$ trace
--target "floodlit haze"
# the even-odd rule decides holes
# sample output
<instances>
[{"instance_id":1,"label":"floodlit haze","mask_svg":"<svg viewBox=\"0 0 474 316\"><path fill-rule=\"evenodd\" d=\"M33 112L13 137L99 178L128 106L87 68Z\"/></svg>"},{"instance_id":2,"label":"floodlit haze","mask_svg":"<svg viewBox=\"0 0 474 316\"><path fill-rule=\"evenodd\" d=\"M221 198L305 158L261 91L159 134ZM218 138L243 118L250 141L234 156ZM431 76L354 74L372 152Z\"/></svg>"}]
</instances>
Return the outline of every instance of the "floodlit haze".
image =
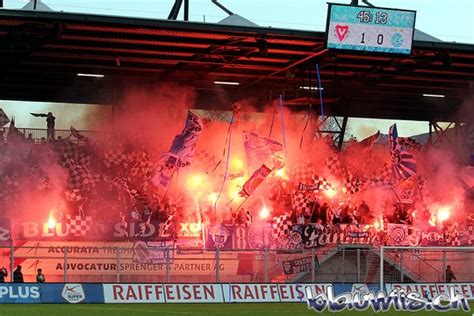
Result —
<instances>
[{"instance_id":1,"label":"floodlit haze","mask_svg":"<svg viewBox=\"0 0 474 316\"><path fill-rule=\"evenodd\" d=\"M435 0L368 0L375 6L417 10L416 28L422 31L445 41L464 43L474 43L474 20L472 16L474 9L474 0ZM220 0L220 2L230 10L262 26L307 30L324 31L326 23L327 1L315 0ZM43 0L42 2L57 11L151 18L166 19L175 0L101 0ZM29 112L41 112L54 111L56 116L58 128L67 128L72 124L80 128L88 128L93 117L88 117L90 109L98 107L91 105L82 107L65 105L56 105L49 103L31 103L4 101L0 101L0 106L10 117L14 114L18 127L44 127L44 122L29 115ZM193 21L217 23L228 15L220 9L209 0L190 0L190 18ZM391 122L383 122L379 120L369 120L351 119L350 124L352 133L360 139L378 129L386 133ZM410 122L408 123L398 122L400 134L412 135L427 132L428 126L427 122L419 123ZM22 7L30 1L24 0L4 0L4 7L8 9L17 9ZM334 0L330 2L349 4L350 0ZM179 19L183 19L183 9L181 9Z\"/></svg>"}]
</instances>

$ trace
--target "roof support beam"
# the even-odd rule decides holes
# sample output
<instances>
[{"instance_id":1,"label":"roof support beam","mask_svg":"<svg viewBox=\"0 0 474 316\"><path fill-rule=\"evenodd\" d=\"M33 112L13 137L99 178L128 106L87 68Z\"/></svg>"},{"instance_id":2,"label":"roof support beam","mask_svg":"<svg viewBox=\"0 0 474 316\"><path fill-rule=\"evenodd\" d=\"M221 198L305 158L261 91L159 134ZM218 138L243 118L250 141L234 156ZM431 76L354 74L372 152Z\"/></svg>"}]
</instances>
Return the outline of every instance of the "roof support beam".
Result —
<instances>
[{"instance_id":1,"label":"roof support beam","mask_svg":"<svg viewBox=\"0 0 474 316\"><path fill-rule=\"evenodd\" d=\"M176 20L178 16L183 0L175 0L175 2L169 14L168 19L169 20Z\"/></svg>"},{"instance_id":2,"label":"roof support beam","mask_svg":"<svg viewBox=\"0 0 474 316\"><path fill-rule=\"evenodd\" d=\"M218 0L212 0L212 4L213 3L228 14L229 15L233 15L234 13L228 9L223 5L218 2Z\"/></svg>"},{"instance_id":3,"label":"roof support beam","mask_svg":"<svg viewBox=\"0 0 474 316\"><path fill-rule=\"evenodd\" d=\"M266 79L270 77L272 77L288 70L297 66L314 58L320 56L324 54L329 50L327 49L323 49L319 51L310 55L291 64L281 69L271 73L259 79L252 83L253 84L257 83Z\"/></svg>"}]
</instances>

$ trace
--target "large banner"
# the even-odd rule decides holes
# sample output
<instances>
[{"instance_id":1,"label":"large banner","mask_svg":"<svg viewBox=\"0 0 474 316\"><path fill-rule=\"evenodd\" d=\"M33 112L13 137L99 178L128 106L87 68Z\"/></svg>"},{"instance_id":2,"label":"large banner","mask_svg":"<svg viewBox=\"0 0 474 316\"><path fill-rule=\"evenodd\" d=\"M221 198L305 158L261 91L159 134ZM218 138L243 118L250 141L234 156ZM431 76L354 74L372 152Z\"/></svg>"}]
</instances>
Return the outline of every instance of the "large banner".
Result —
<instances>
[{"instance_id":1,"label":"large banner","mask_svg":"<svg viewBox=\"0 0 474 316\"><path fill-rule=\"evenodd\" d=\"M25 282L35 282L36 268L41 268L49 282L62 282L65 273L74 280L91 280L108 281L115 280L118 274L139 279L146 275L151 278L150 280L164 279L168 273L172 276L209 278L216 274L216 268L223 275L235 276L244 271L242 265L247 266L247 262L240 260L240 254L234 253L223 253L219 265L216 264L214 252L204 252L193 254L186 253L182 254L175 250L173 252L171 245L161 242L88 242L34 241L30 241L15 245L15 265L22 264ZM9 256L2 256L0 260L0 266L10 267ZM169 271L166 263L168 255Z\"/></svg>"},{"instance_id":2,"label":"large banner","mask_svg":"<svg viewBox=\"0 0 474 316\"><path fill-rule=\"evenodd\" d=\"M222 288L220 284L104 284L104 295L105 303L224 303Z\"/></svg>"},{"instance_id":3,"label":"large banner","mask_svg":"<svg viewBox=\"0 0 474 316\"><path fill-rule=\"evenodd\" d=\"M345 293L367 293L371 291L377 292L380 287L376 284L353 284L303 283L291 284L271 283L263 284L227 283L200 284L196 283L170 284L157 283L139 284L94 284L76 283L10 284L0 284L0 303L12 303L16 304L27 303L60 303L67 304L90 303L156 303L160 304L171 303L257 303L280 302L306 302L306 291L310 290L313 294L325 293L331 285L335 296ZM401 288L408 292L415 292L426 298L432 299L441 293L449 296L449 287L454 285L455 291L463 295L469 300L474 300L474 283L432 283L428 284L386 284L384 289L387 293L396 288Z\"/></svg>"},{"instance_id":4,"label":"large banner","mask_svg":"<svg viewBox=\"0 0 474 316\"><path fill-rule=\"evenodd\" d=\"M0 285L0 303L25 303L29 304L34 303L69 303L73 304L80 303L104 303L103 289L101 284L89 284L69 283L63 284L59 283L51 284L16 284L18 283L9 284L5 283Z\"/></svg>"},{"instance_id":5,"label":"large banner","mask_svg":"<svg viewBox=\"0 0 474 316\"><path fill-rule=\"evenodd\" d=\"M39 285L35 284L0 284L0 303L41 303L40 294L40 289Z\"/></svg>"},{"instance_id":6,"label":"large banner","mask_svg":"<svg viewBox=\"0 0 474 316\"><path fill-rule=\"evenodd\" d=\"M84 232L78 235L76 228L65 222L58 222L51 226L46 222L40 222L32 220L18 221L12 221L0 218L0 246L8 246L13 242L21 244L28 241L66 241L133 242L137 241L156 242L174 242L184 252L196 253L201 252L205 249L214 249L218 247L225 250L238 249L259 249L264 248L297 250L323 247L328 244L367 244L378 245L383 244L401 246L451 246L470 245L474 244L474 227L460 227L456 225L447 226L444 230L437 227L420 228L404 224L395 224L389 223L383 228L372 225L359 225L347 224L325 225L314 224L292 225L291 230L281 238L276 238L272 231L271 225L264 225L255 223L249 226L237 225L223 225L205 226L200 223L177 222L173 230L167 230L165 221L138 222L92 221ZM158 245L149 243L148 248Z\"/></svg>"},{"instance_id":7,"label":"large banner","mask_svg":"<svg viewBox=\"0 0 474 316\"><path fill-rule=\"evenodd\" d=\"M79 235L75 233L74 227L65 221L58 222L51 226L47 221L43 222L33 221L12 221L12 238L15 240L61 240L69 241L74 240L131 240L171 240L173 237L173 232L165 232L165 222L152 221L147 224L136 221L127 222L101 221L92 221L87 231ZM0 236L1 238L2 227L0 227ZM5 221L1 219L0 226Z\"/></svg>"},{"instance_id":8,"label":"large banner","mask_svg":"<svg viewBox=\"0 0 474 316\"><path fill-rule=\"evenodd\" d=\"M449 296L448 286L455 286L455 291L465 295L468 300L474 300L474 283L425 283L423 284L419 283L414 284L386 284L386 291L388 292L395 288L401 288L408 292L415 292L419 293L422 297L426 297L432 299L440 294L446 294Z\"/></svg>"}]
</instances>

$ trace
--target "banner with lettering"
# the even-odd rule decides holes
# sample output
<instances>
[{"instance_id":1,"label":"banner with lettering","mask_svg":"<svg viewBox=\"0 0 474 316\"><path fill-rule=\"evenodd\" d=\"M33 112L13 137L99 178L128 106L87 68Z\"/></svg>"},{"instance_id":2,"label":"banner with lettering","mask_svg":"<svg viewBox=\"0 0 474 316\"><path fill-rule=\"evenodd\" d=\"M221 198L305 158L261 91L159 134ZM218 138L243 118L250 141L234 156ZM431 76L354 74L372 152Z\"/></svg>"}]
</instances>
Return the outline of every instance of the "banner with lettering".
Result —
<instances>
[{"instance_id":1,"label":"banner with lettering","mask_svg":"<svg viewBox=\"0 0 474 316\"><path fill-rule=\"evenodd\" d=\"M15 241L20 240L62 240L66 241L81 240L115 241L126 240L173 240L173 231L165 231L165 222L153 221L149 223L134 221L129 222L99 221L92 221L90 228L81 235L75 234L66 222L58 222L51 226L46 222L41 222L33 221L12 221L12 237Z\"/></svg>"},{"instance_id":2,"label":"banner with lettering","mask_svg":"<svg viewBox=\"0 0 474 316\"><path fill-rule=\"evenodd\" d=\"M283 268L284 274L288 275L295 274L303 272L311 271L312 267L313 261L312 257L305 257L303 258L295 259L293 260L283 261L282 266L283 264Z\"/></svg>"}]
</instances>

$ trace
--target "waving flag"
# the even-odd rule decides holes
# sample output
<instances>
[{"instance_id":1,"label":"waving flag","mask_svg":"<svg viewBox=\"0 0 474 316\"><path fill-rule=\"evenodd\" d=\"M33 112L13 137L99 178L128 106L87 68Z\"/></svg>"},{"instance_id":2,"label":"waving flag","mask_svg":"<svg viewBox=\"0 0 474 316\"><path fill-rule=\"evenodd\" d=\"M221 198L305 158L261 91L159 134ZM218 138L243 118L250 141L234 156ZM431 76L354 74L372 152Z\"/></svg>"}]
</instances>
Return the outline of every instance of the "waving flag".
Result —
<instances>
[{"instance_id":1,"label":"waving flag","mask_svg":"<svg viewBox=\"0 0 474 316\"><path fill-rule=\"evenodd\" d=\"M390 150L392 151L397 149L398 147L398 133L396 124L392 124L389 129L389 133L388 138L389 138Z\"/></svg>"},{"instance_id":2,"label":"waving flag","mask_svg":"<svg viewBox=\"0 0 474 316\"><path fill-rule=\"evenodd\" d=\"M379 129L376 133L366 138L359 142L359 144L363 145L365 147L367 151L370 151L372 149L373 145L378 139L380 135L380 131ZM396 131L396 127L395 125L395 129Z\"/></svg>"},{"instance_id":3,"label":"waving flag","mask_svg":"<svg viewBox=\"0 0 474 316\"><path fill-rule=\"evenodd\" d=\"M91 230L92 224L92 217L88 216L74 216L67 214L66 217L66 225L68 228L71 234L75 236L84 236Z\"/></svg>"},{"instance_id":4,"label":"waving flag","mask_svg":"<svg viewBox=\"0 0 474 316\"><path fill-rule=\"evenodd\" d=\"M422 150L422 145L415 140L415 139L408 137L402 138L404 137L399 137L399 142L400 146L404 147L404 148L413 152L418 152Z\"/></svg>"},{"instance_id":5,"label":"waving flag","mask_svg":"<svg viewBox=\"0 0 474 316\"><path fill-rule=\"evenodd\" d=\"M289 236L289 234L292 229L293 224L291 219L289 215L285 214L282 215L278 217L274 217L272 226L273 230L273 235L279 238L283 236Z\"/></svg>"},{"instance_id":6,"label":"waving flag","mask_svg":"<svg viewBox=\"0 0 474 316\"><path fill-rule=\"evenodd\" d=\"M330 173L336 176L339 176L344 174L345 172L345 170L338 156L334 155L330 155L332 156L327 157L325 161L325 164Z\"/></svg>"},{"instance_id":7,"label":"waving flag","mask_svg":"<svg viewBox=\"0 0 474 316\"><path fill-rule=\"evenodd\" d=\"M163 236L167 236L171 234L172 234L173 230L172 231L173 225L173 220L176 214L175 210L172 210L168 215L163 227Z\"/></svg>"},{"instance_id":8,"label":"waving flag","mask_svg":"<svg viewBox=\"0 0 474 316\"><path fill-rule=\"evenodd\" d=\"M409 177L417 175L417 169L416 160L412 154L404 150L396 150L392 151L392 155L393 171L397 179L405 179Z\"/></svg>"},{"instance_id":9,"label":"waving flag","mask_svg":"<svg viewBox=\"0 0 474 316\"><path fill-rule=\"evenodd\" d=\"M181 167L189 166L194 155L195 147L202 129L202 123L198 116L189 111L188 112L185 127L180 134L176 135L168 152L163 154L154 176L153 176L155 184L167 188L176 170Z\"/></svg>"},{"instance_id":10,"label":"waving flag","mask_svg":"<svg viewBox=\"0 0 474 316\"><path fill-rule=\"evenodd\" d=\"M188 111L184 130L180 134L176 135L169 150L169 152L178 156L179 158L179 166L181 167L190 165L194 154L195 147L202 130L202 122L197 115L194 114L190 111Z\"/></svg>"},{"instance_id":11,"label":"waving flag","mask_svg":"<svg viewBox=\"0 0 474 316\"><path fill-rule=\"evenodd\" d=\"M324 177L316 175L312 175L311 178L311 182L309 183L301 183L301 181L298 185L298 190L301 191L310 191L314 193L318 193L320 191L325 190L329 190L333 189L331 185Z\"/></svg>"},{"instance_id":12,"label":"waving flag","mask_svg":"<svg viewBox=\"0 0 474 316\"><path fill-rule=\"evenodd\" d=\"M10 120L6 114L3 110L4 109L0 108L0 127L1 127L9 123L10 121Z\"/></svg>"},{"instance_id":13,"label":"waving flag","mask_svg":"<svg viewBox=\"0 0 474 316\"><path fill-rule=\"evenodd\" d=\"M409 242L409 236L408 225L402 224L396 224L388 223L387 226L387 234L388 238L387 243L389 245L404 246L408 246Z\"/></svg>"},{"instance_id":14,"label":"waving flag","mask_svg":"<svg viewBox=\"0 0 474 316\"><path fill-rule=\"evenodd\" d=\"M250 170L252 170L256 167L262 164L268 164L273 168L283 166L284 156L283 145L273 140L268 138L262 137L254 133L243 131L244 142L244 146L247 158L247 162Z\"/></svg>"},{"instance_id":15,"label":"waving flag","mask_svg":"<svg viewBox=\"0 0 474 316\"><path fill-rule=\"evenodd\" d=\"M161 157L160 162L153 177L153 181L156 185L160 185L165 188L168 187L174 173L178 167L179 160L178 156L170 153L166 153Z\"/></svg>"},{"instance_id":16,"label":"waving flag","mask_svg":"<svg viewBox=\"0 0 474 316\"><path fill-rule=\"evenodd\" d=\"M272 170L265 165L263 164L260 168L256 170L248 180L244 183L243 188L239 194L241 196L245 197L249 197L271 172Z\"/></svg>"},{"instance_id":17,"label":"waving flag","mask_svg":"<svg viewBox=\"0 0 474 316\"><path fill-rule=\"evenodd\" d=\"M391 156L392 162L393 176L397 179L405 179L412 176L416 175L417 170L416 161L413 155L407 151L401 148L399 144L398 134L396 124L393 124L389 130L389 139Z\"/></svg>"},{"instance_id":18,"label":"waving flag","mask_svg":"<svg viewBox=\"0 0 474 316\"><path fill-rule=\"evenodd\" d=\"M364 182L363 180L358 178L351 175L349 175L344 179L343 183L346 193L351 194L355 194L360 191L361 191L364 184Z\"/></svg>"},{"instance_id":19,"label":"waving flag","mask_svg":"<svg viewBox=\"0 0 474 316\"><path fill-rule=\"evenodd\" d=\"M70 126L71 135L78 139L79 140L85 140L83 141L87 140L87 137L83 135L77 130L72 126Z\"/></svg>"}]
</instances>

